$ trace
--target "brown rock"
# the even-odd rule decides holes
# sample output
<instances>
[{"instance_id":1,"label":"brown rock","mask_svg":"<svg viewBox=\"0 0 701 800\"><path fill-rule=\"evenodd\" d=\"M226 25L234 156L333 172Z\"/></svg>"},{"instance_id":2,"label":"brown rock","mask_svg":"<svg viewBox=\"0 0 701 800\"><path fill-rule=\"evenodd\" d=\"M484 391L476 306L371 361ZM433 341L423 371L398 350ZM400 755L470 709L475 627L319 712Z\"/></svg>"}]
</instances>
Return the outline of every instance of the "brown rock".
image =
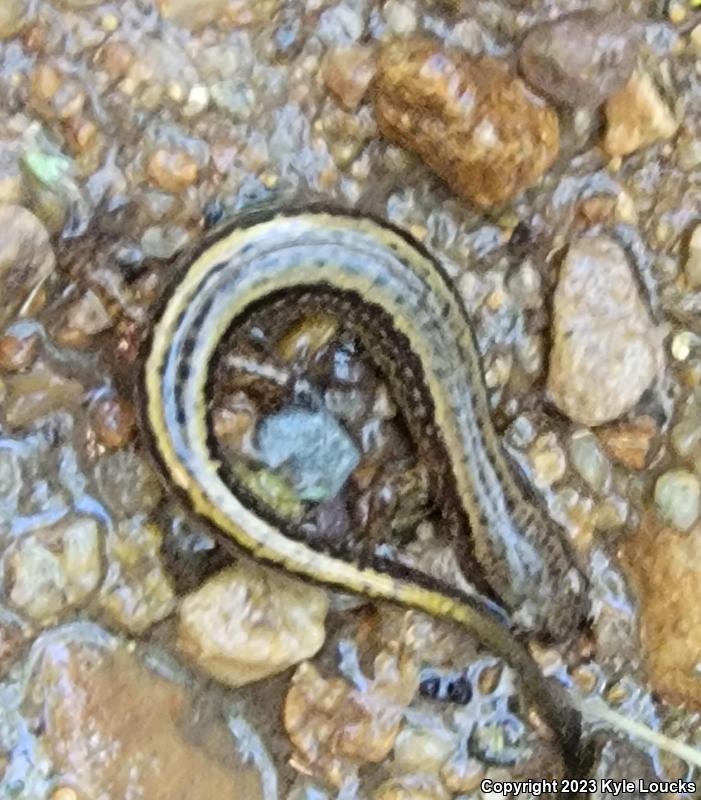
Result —
<instances>
[{"instance_id":1,"label":"brown rock","mask_svg":"<svg viewBox=\"0 0 701 800\"><path fill-rule=\"evenodd\" d=\"M0 295L3 299L0 315L0 327L9 320L36 286L52 273L55 265L55 257L49 239L49 234L37 217L29 211L19 206L8 205L0 208L0 228L3 232L0 242Z\"/></svg>"},{"instance_id":2,"label":"brown rock","mask_svg":"<svg viewBox=\"0 0 701 800\"><path fill-rule=\"evenodd\" d=\"M98 52L97 58L99 64L107 73L112 80L118 80L125 77L128 73L135 60L135 55L133 50L126 42L115 40L109 40Z\"/></svg>"},{"instance_id":3,"label":"brown rock","mask_svg":"<svg viewBox=\"0 0 701 800\"><path fill-rule=\"evenodd\" d=\"M333 48L328 54L323 64L323 76L327 87L337 98L345 109L352 112L360 105L367 91L369 85L375 73L376 65L374 51L371 47L359 45Z\"/></svg>"},{"instance_id":4,"label":"brown rock","mask_svg":"<svg viewBox=\"0 0 701 800\"><path fill-rule=\"evenodd\" d=\"M96 434L101 443L110 448L115 449L121 448L133 438L135 433L136 419L132 404L126 400L119 398L113 398L98 403L93 412L93 422Z\"/></svg>"},{"instance_id":5,"label":"brown rock","mask_svg":"<svg viewBox=\"0 0 701 800\"><path fill-rule=\"evenodd\" d=\"M148 175L154 183L165 191L177 193L182 191L190 186L197 180L198 168L193 158L186 153L181 151L173 152L159 148L152 156L148 165Z\"/></svg>"},{"instance_id":6,"label":"brown rock","mask_svg":"<svg viewBox=\"0 0 701 800\"><path fill-rule=\"evenodd\" d=\"M39 63L31 73L29 101L33 108L47 121L66 120L81 113L86 102L86 94L79 82L69 77L55 66L48 63Z\"/></svg>"},{"instance_id":7,"label":"brown rock","mask_svg":"<svg viewBox=\"0 0 701 800\"><path fill-rule=\"evenodd\" d=\"M80 798L147 798L151 800L209 800L216 798L263 800L260 776L253 767L244 765L237 755L231 735L222 723L211 721L193 722L196 716L192 698L183 686L169 682L145 667L123 647L111 649L76 643L72 644L54 641L46 649L34 690L37 696L43 696L44 744L52 761L57 782L67 789L74 789Z\"/></svg>"},{"instance_id":8,"label":"brown rock","mask_svg":"<svg viewBox=\"0 0 701 800\"><path fill-rule=\"evenodd\" d=\"M661 525L654 511L650 510L645 515L635 536L626 542L623 551L623 562L630 577L640 604L641 618L641 638L646 660L649 678L653 686L668 702L701 710L701 680L698 669L701 658L701 539L701 525L697 524L686 533Z\"/></svg>"},{"instance_id":9,"label":"brown rock","mask_svg":"<svg viewBox=\"0 0 701 800\"><path fill-rule=\"evenodd\" d=\"M546 103L531 95L522 82L510 74L505 64L493 58L469 59L457 52L443 50L438 43L428 39L392 41L381 50L376 81L375 110L381 131L390 140L416 153L462 197L483 208L498 206L534 184L551 165L558 153L559 131L557 115Z\"/></svg>"},{"instance_id":10,"label":"brown rock","mask_svg":"<svg viewBox=\"0 0 701 800\"><path fill-rule=\"evenodd\" d=\"M635 64L636 46L631 31L631 22L619 14L601 14L588 9L568 14L535 27L525 37L519 52L519 64L528 82L538 91L565 105L596 107L603 103L609 96L623 88L630 77Z\"/></svg>"},{"instance_id":11,"label":"brown rock","mask_svg":"<svg viewBox=\"0 0 701 800\"><path fill-rule=\"evenodd\" d=\"M317 775L336 786L341 786L362 764L380 763L386 759L395 743L405 710L415 694L418 684L418 671L413 657L401 646L399 650L380 652L375 659L375 678L363 689L355 689L343 679L325 679L311 663L303 663L295 672L285 701L284 725L296 751L292 762L302 771Z\"/></svg>"},{"instance_id":12,"label":"brown rock","mask_svg":"<svg viewBox=\"0 0 701 800\"><path fill-rule=\"evenodd\" d=\"M5 554L5 575L9 601L23 614L40 626L56 620L64 611L82 606L98 585L101 572L99 535L97 523L93 519L85 517L40 529L13 542Z\"/></svg>"},{"instance_id":13,"label":"brown rock","mask_svg":"<svg viewBox=\"0 0 701 800\"><path fill-rule=\"evenodd\" d=\"M663 362L661 339L651 320L624 252L618 244L608 238L601 236L577 240L570 247L561 269L553 303L553 340L548 375L548 389L556 406L572 420L590 426L612 421L632 408L652 382Z\"/></svg>"},{"instance_id":14,"label":"brown rock","mask_svg":"<svg viewBox=\"0 0 701 800\"><path fill-rule=\"evenodd\" d=\"M100 298L90 288L66 310L66 326L72 331L91 337L108 329L112 324L112 319Z\"/></svg>"},{"instance_id":15,"label":"brown rock","mask_svg":"<svg viewBox=\"0 0 701 800\"><path fill-rule=\"evenodd\" d=\"M6 380L7 395L4 405L5 418L11 427L20 427L40 417L62 408L76 408L83 398L84 388L78 381L65 377L51 370L41 362L37 362L30 372L11 375Z\"/></svg>"},{"instance_id":16,"label":"brown rock","mask_svg":"<svg viewBox=\"0 0 701 800\"><path fill-rule=\"evenodd\" d=\"M661 98L650 76L646 73L634 73L624 88L612 96L606 104L605 110L607 124L603 147L610 156L624 156L657 142L671 138L678 128L678 124L672 112Z\"/></svg>"},{"instance_id":17,"label":"brown rock","mask_svg":"<svg viewBox=\"0 0 701 800\"><path fill-rule=\"evenodd\" d=\"M21 337L9 335L0 337L0 369L9 372L19 372L27 370L32 364L37 356L40 339L37 334Z\"/></svg>"},{"instance_id":18,"label":"brown rock","mask_svg":"<svg viewBox=\"0 0 701 800\"><path fill-rule=\"evenodd\" d=\"M653 439L657 433L657 427L655 422L650 416L642 416L635 420L597 429L596 434L604 449L610 457L630 469L641 470L645 468Z\"/></svg>"}]
</instances>

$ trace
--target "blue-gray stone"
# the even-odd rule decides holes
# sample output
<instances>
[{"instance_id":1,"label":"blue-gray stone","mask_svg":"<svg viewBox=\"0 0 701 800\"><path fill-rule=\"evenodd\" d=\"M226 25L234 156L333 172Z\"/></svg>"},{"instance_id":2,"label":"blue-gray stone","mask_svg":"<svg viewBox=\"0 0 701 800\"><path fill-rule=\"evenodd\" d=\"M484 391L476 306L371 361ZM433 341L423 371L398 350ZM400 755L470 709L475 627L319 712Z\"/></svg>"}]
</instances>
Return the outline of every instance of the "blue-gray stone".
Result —
<instances>
[{"instance_id":1,"label":"blue-gray stone","mask_svg":"<svg viewBox=\"0 0 701 800\"><path fill-rule=\"evenodd\" d=\"M359 451L349 436L334 417L326 411L292 408L269 416L263 419L257 431L257 447L260 459L269 468L284 471L301 500L319 502L337 495L350 474L360 462Z\"/></svg>"}]
</instances>

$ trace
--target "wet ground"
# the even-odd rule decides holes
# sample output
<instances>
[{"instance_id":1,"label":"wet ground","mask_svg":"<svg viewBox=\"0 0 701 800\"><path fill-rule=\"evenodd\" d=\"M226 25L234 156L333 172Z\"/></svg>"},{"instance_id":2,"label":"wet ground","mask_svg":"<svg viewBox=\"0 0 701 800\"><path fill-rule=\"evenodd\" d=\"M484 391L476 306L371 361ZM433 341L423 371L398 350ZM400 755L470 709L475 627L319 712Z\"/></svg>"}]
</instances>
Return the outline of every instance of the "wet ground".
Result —
<instances>
[{"instance_id":1,"label":"wet ground","mask_svg":"<svg viewBox=\"0 0 701 800\"><path fill-rule=\"evenodd\" d=\"M482 797L481 778L557 777L563 770L549 731L523 702L518 675L458 628L410 611L311 586L226 551L178 504L155 474L137 427L134 391L140 347L179 256L221 221L254 204L296 205L318 201L375 215L408 231L442 262L474 325L494 419L510 457L569 540L588 582L592 616L577 638L559 648L532 641L533 655L584 711L598 777L701 778L669 743L701 744L701 11L691 2L535 2L481 1L165 0L2 0L0 21L0 797L64 800L137 797L416 800ZM459 538L433 492L430 471L376 364L338 317L293 306L263 310L233 335L217 366L211 413L221 455L251 491L309 536L341 542L358 558L369 545L464 588ZM601 708L667 737L652 744L634 735Z\"/></svg>"}]
</instances>

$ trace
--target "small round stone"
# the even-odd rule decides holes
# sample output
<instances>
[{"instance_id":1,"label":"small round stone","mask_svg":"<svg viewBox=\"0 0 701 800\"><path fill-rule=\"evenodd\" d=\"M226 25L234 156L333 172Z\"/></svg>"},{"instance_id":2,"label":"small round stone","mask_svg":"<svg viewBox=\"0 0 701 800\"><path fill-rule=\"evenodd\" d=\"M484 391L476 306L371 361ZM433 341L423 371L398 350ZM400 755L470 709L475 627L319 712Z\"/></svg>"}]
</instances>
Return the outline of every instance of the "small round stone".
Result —
<instances>
[{"instance_id":1,"label":"small round stone","mask_svg":"<svg viewBox=\"0 0 701 800\"><path fill-rule=\"evenodd\" d=\"M191 185L197 180L198 172L197 164L189 154L181 151L172 152L164 149L159 149L152 156L148 165L148 176L154 183L165 191L177 193L182 191Z\"/></svg>"},{"instance_id":2,"label":"small round stone","mask_svg":"<svg viewBox=\"0 0 701 800\"><path fill-rule=\"evenodd\" d=\"M9 372L20 372L29 368L37 357L40 338L35 334L22 337L7 335L0 337L0 369Z\"/></svg>"},{"instance_id":3,"label":"small round stone","mask_svg":"<svg viewBox=\"0 0 701 800\"><path fill-rule=\"evenodd\" d=\"M93 421L98 439L108 448L117 449L124 447L134 436L136 423L135 413L131 404L126 400L118 398L113 398L99 402L93 413Z\"/></svg>"},{"instance_id":4,"label":"small round stone","mask_svg":"<svg viewBox=\"0 0 701 800\"><path fill-rule=\"evenodd\" d=\"M550 487L564 476L567 465L566 456L554 433L548 433L538 437L529 450L529 457L534 473L534 483L540 488Z\"/></svg>"},{"instance_id":5,"label":"small round stone","mask_svg":"<svg viewBox=\"0 0 701 800\"><path fill-rule=\"evenodd\" d=\"M603 453L594 435L587 431L580 431L574 434L570 442L569 451L572 464L584 480L595 492L602 489L610 473L610 466L606 457Z\"/></svg>"},{"instance_id":6,"label":"small round stone","mask_svg":"<svg viewBox=\"0 0 701 800\"><path fill-rule=\"evenodd\" d=\"M612 14L606 15L590 10L584 10L565 15L553 21L536 26L528 33L521 46L519 57L520 65L526 78L536 90L566 105L596 107L626 84L635 65L636 47L631 32L631 22L621 15Z\"/></svg>"},{"instance_id":7,"label":"small round stone","mask_svg":"<svg viewBox=\"0 0 701 800\"><path fill-rule=\"evenodd\" d=\"M400 0L389 0L385 4L383 11L384 17L390 30L394 35L401 36L407 36L415 31L417 24L417 20L416 15L412 7L407 3Z\"/></svg>"},{"instance_id":8,"label":"small round stone","mask_svg":"<svg viewBox=\"0 0 701 800\"><path fill-rule=\"evenodd\" d=\"M674 469L665 473L658 478L655 487L655 502L659 515L668 523L679 530L685 531L690 529L698 518L701 507L701 485L697 477L687 470L683 469Z\"/></svg>"}]
</instances>

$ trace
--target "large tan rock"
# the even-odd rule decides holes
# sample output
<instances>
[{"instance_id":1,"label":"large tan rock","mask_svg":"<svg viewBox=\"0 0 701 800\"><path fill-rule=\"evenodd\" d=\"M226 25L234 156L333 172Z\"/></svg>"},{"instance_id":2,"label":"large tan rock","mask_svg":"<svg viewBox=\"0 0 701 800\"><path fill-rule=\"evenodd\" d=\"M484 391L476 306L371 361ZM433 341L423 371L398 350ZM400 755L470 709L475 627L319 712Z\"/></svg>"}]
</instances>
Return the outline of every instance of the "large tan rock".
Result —
<instances>
[{"instance_id":1,"label":"large tan rock","mask_svg":"<svg viewBox=\"0 0 701 800\"><path fill-rule=\"evenodd\" d=\"M615 419L632 408L652 382L663 362L661 340L641 296L629 263L621 247L610 239L602 237L580 239L572 244L562 266L554 297L552 345L547 383L550 396L559 409L572 420L590 426L599 425Z\"/></svg>"},{"instance_id":2,"label":"large tan rock","mask_svg":"<svg viewBox=\"0 0 701 800\"><path fill-rule=\"evenodd\" d=\"M697 667L701 662L701 525L697 524L688 532L678 531L661 523L654 511L650 510L644 517L635 536L625 543L623 552L625 565L640 605L641 625L641 636L649 678L655 690L669 702L701 710L701 676Z\"/></svg>"},{"instance_id":3,"label":"large tan rock","mask_svg":"<svg viewBox=\"0 0 701 800\"><path fill-rule=\"evenodd\" d=\"M511 73L505 63L491 58L470 59L457 51L445 50L432 39L417 38L390 42L380 52L375 88L375 110L379 126L385 137L415 153L460 196L482 208L498 206L536 183L557 157L559 143L558 119L554 110L530 93L522 82Z\"/></svg>"},{"instance_id":4,"label":"large tan rock","mask_svg":"<svg viewBox=\"0 0 701 800\"><path fill-rule=\"evenodd\" d=\"M192 699L184 687L166 680L145 667L124 647L98 647L85 643L56 641L46 647L39 672L32 689L34 698L43 698L43 742L53 765L57 784L75 791L80 798L146 798L152 800L259 800L263 797L260 776L253 767L244 765L236 752L234 741L225 726L217 721L192 727L195 716Z\"/></svg>"},{"instance_id":5,"label":"large tan rock","mask_svg":"<svg viewBox=\"0 0 701 800\"><path fill-rule=\"evenodd\" d=\"M232 686L240 686L276 674L313 655L321 648L325 637L325 619L328 607L327 594L322 590L253 564L244 563L222 571L184 599L179 614L178 647L203 670L222 682Z\"/></svg>"}]
</instances>

